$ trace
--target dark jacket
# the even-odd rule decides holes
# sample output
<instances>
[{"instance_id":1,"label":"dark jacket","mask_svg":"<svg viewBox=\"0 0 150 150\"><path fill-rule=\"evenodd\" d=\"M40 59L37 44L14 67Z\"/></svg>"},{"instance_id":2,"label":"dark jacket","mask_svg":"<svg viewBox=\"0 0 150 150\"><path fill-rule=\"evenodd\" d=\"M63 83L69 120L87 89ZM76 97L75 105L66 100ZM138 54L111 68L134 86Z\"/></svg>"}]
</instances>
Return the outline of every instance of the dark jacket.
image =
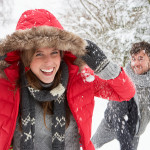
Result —
<instances>
[{"instance_id":1,"label":"dark jacket","mask_svg":"<svg viewBox=\"0 0 150 150\"><path fill-rule=\"evenodd\" d=\"M136 127L138 119L138 109L134 98L133 98L129 101L117 102L113 101L109 102L106 110L105 111L104 115L106 120L110 127L111 128L113 128L117 136L117 140L119 141L121 146L121 150L125 149L126 150L131 150L132 141L136 131Z\"/></svg>"}]
</instances>

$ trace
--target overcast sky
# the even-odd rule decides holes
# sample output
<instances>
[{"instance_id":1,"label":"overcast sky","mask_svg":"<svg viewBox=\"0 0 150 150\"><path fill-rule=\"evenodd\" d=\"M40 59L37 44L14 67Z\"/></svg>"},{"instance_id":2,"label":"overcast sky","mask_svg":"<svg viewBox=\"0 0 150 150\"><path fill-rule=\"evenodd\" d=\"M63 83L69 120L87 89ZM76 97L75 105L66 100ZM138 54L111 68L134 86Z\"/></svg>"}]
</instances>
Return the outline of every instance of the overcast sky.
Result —
<instances>
[{"instance_id":1,"label":"overcast sky","mask_svg":"<svg viewBox=\"0 0 150 150\"><path fill-rule=\"evenodd\" d=\"M65 8L68 8L67 0L13 0L13 11L11 15L12 20L11 23L7 24L5 24L5 26L0 27L0 38L4 38L7 34L10 34L15 31L15 28L18 21L20 17L23 12L29 9L47 9L49 11L61 22L61 17L60 19L59 14L64 13L65 13Z\"/></svg>"},{"instance_id":2,"label":"overcast sky","mask_svg":"<svg viewBox=\"0 0 150 150\"><path fill-rule=\"evenodd\" d=\"M64 10L67 6L67 1L65 0L14 0L14 10L13 15L15 18L19 18L20 16L25 10L30 9L42 8L43 10L43 8L48 10L52 13L57 17L58 15L58 13L60 13L64 12Z\"/></svg>"}]
</instances>

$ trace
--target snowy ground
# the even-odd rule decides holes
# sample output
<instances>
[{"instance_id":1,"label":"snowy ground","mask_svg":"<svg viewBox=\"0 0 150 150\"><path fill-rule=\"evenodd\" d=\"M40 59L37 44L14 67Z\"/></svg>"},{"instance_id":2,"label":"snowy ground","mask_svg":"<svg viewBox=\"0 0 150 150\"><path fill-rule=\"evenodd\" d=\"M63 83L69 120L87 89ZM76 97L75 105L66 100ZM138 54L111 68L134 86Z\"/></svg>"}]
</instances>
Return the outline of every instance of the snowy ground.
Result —
<instances>
[{"instance_id":1,"label":"snowy ground","mask_svg":"<svg viewBox=\"0 0 150 150\"><path fill-rule=\"evenodd\" d=\"M95 107L93 117L92 132L93 135L100 122L103 117L105 109L106 109L107 104L107 100L103 100L101 99L95 98ZM137 150L149 150L150 143L149 139L150 141L150 124L149 124L146 130L142 136L141 135L139 145ZM120 150L119 144L117 140L113 140L113 141L106 144L98 150L112 150L113 147L113 150Z\"/></svg>"}]
</instances>

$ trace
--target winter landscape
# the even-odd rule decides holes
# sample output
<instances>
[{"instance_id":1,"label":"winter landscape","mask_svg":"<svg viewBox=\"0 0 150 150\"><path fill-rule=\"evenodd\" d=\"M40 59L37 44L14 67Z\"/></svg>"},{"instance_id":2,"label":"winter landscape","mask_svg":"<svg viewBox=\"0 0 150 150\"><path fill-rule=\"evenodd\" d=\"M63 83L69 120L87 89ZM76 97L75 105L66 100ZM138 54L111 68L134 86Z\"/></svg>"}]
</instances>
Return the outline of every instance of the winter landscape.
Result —
<instances>
[{"instance_id":1,"label":"winter landscape","mask_svg":"<svg viewBox=\"0 0 150 150\"><path fill-rule=\"evenodd\" d=\"M125 66L129 59L129 55L128 53L133 42L138 42L144 40L150 42L150 0L120 0L106 0L102 1L98 0L31 0L0 0L0 39L4 38L7 34L11 34L15 30L15 26L19 17L25 10L30 9L34 9L43 8L48 10L55 15L62 24L65 29L78 34L80 36L87 39L90 39L99 45L112 60L122 66L125 67ZM100 122L103 117L106 106L108 101L97 98L95 98L95 106L93 119L92 130L92 135L93 135ZM150 137L150 124L149 124L144 134L140 138L138 150L149 150L150 145L149 141ZM100 150L119 150L119 143L115 140L111 142L104 145Z\"/></svg>"}]
</instances>

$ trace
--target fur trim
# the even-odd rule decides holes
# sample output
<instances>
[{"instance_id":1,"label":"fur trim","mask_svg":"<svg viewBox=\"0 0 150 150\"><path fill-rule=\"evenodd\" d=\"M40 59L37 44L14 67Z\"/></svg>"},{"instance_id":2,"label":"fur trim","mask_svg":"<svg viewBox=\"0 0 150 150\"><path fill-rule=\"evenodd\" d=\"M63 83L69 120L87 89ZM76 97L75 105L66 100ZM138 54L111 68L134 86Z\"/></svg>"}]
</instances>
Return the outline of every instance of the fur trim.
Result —
<instances>
[{"instance_id":1,"label":"fur trim","mask_svg":"<svg viewBox=\"0 0 150 150\"><path fill-rule=\"evenodd\" d=\"M9 64L3 60L1 60L0 63L0 78L3 78L7 79L6 74L5 76L4 69L10 66L9 65Z\"/></svg>"},{"instance_id":2,"label":"fur trim","mask_svg":"<svg viewBox=\"0 0 150 150\"><path fill-rule=\"evenodd\" d=\"M57 49L64 51L68 51L78 57L83 56L86 52L86 50L87 42L78 36L70 32L53 27L47 26L40 26L38 27L34 27L30 29L22 30L18 30L13 33L12 34L7 36L6 39L2 40L0 43L0 56L3 56L9 52L11 52L17 50L21 51L28 50L38 49L44 47L54 47ZM4 72L4 69L9 66L8 65L4 60L1 60L0 63L0 77L2 77L6 78L6 76ZM76 65L81 65L81 61L77 61Z\"/></svg>"},{"instance_id":3,"label":"fur trim","mask_svg":"<svg viewBox=\"0 0 150 150\"><path fill-rule=\"evenodd\" d=\"M77 58L74 62L74 64L80 66L78 67L83 66L87 64L81 59L81 58Z\"/></svg>"},{"instance_id":4,"label":"fur trim","mask_svg":"<svg viewBox=\"0 0 150 150\"><path fill-rule=\"evenodd\" d=\"M18 30L12 34L6 37L7 38L0 43L0 47L1 51L0 52L0 56L2 56L9 52L16 50L20 50L21 51L26 50L37 49L43 47L54 47L57 49L64 51L69 51L76 56L80 56L84 55L86 51L85 48L87 44L85 40L84 40L78 36L70 32L64 31L66 30L61 30L57 28L53 27L45 26L41 26L37 27L34 27L30 29L22 30Z\"/></svg>"}]
</instances>

